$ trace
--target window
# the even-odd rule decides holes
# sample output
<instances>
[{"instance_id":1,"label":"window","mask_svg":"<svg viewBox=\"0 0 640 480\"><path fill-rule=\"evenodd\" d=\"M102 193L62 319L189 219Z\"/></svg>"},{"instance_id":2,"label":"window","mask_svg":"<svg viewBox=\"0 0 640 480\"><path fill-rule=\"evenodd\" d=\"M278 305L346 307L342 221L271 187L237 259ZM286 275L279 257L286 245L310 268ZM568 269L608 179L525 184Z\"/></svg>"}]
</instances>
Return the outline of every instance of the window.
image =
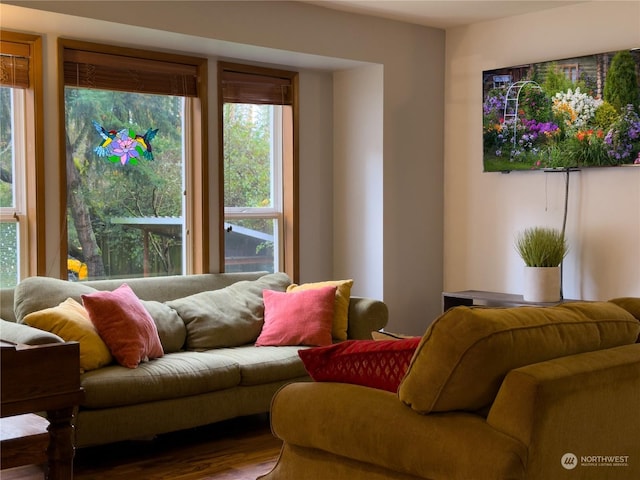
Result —
<instances>
[{"instance_id":1,"label":"window","mask_svg":"<svg viewBox=\"0 0 640 480\"><path fill-rule=\"evenodd\" d=\"M579 64L563 64L558 67L560 71L564 74L566 78L572 82L577 82L579 79Z\"/></svg>"},{"instance_id":2,"label":"window","mask_svg":"<svg viewBox=\"0 0 640 480\"><path fill-rule=\"evenodd\" d=\"M61 40L64 76L64 104L65 118L64 141L66 208L65 222L67 231L63 269L71 280L198 273L208 269L206 222L207 218L205 152L205 110L206 60L195 58Z\"/></svg>"},{"instance_id":3,"label":"window","mask_svg":"<svg viewBox=\"0 0 640 480\"><path fill-rule=\"evenodd\" d=\"M225 271L250 271L254 270L285 271L293 278L297 277L296 159L297 155L295 138L297 118L296 95L297 73L226 63L219 63L219 83L222 138L221 146L224 218L223 238L221 242Z\"/></svg>"},{"instance_id":4,"label":"window","mask_svg":"<svg viewBox=\"0 0 640 480\"><path fill-rule=\"evenodd\" d=\"M42 107L41 40L39 36L0 31L0 288L14 287L18 281L26 276L43 273L44 263L41 258L44 253L39 237L45 230L40 227L44 217L42 208L38 209L36 203L42 192L42 175L38 173L42 167Z\"/></svg>"}]
</instances>

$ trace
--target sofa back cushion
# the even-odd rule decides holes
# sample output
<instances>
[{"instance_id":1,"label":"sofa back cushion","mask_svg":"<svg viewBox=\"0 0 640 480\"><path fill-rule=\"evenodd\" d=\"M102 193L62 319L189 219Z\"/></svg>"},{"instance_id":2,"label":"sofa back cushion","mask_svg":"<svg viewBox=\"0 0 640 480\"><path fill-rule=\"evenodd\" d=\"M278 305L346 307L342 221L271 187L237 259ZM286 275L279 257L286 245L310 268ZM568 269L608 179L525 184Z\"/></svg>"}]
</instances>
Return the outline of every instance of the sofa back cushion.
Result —
<instances>
[{"instance_id":1,"label":"sofa back cushion","mask_svg":"<svg viewBox=\"0 0 640 480\"><path fill-rule=\"evenodd\" d=\"M24 317L28 314L56 306L63 302L68 298L72 298L77 302L82 303L81 295L94 293L96 290L85 283L71 282L59 279L48 277L35 276L33 277L28 277L19 282L14 291L14 312L18 323L23 323Z\"/></svg>"},{"instance_id":2,"label":"sofa back cushion","mask_svg":"<svg viewBox=\"0 0 640 480\"><path fill-rule=\"evenodd\" d=\"M114 290L123 284L123 280L111 280L88 282L72 282L55 278L34 276L24 279L16 286L15 291L14 309L17 322L22 324L28 315L43 311L57 306L68 298L71 298L82 304L82 296L104 290L109 291ZM153 300L142 300L142 303L153 318L165 353L177 352L183 348L186 336L186 327L176 312L163 303ZM172 277L175 284L189 284L190 277ZM140 284L139 280L146 280L148 279L130 279L126 283ZM179 291L187 287L184 285L175 289ZM149 278L148 280L159 280L156 278ZM102 287L97 289L93 287L94 285ZM142 283L147 286L147 281ZM160 277L165 279L171 277ZM196 280L195 284L200 285Z\"/></svg>"},{"instance_id":3,"label":"sofa back cushion","mask_svg":"<svg viewBox=\"0 0 640 480\"><path fill-rule=\"evenodd\" d=\"M262 294L264 289L284 292L291 283L290 277L283 273L274 273L265 275L254 281L241 281L221 289L203 292L166 302L167 305L175 310L185 323L187 333L186 348L190 350L203 350L226 347L233 347L255 342L261 332L264 321L264 306Z\"/></svg>"},{"instance_id":4,"label":"sofa back cushion","mask_svg":"<svg viewBox=\"0 0 640 480\"><path fill-rule=\"evenodd\" d=\"M58 305L69 297L80 302L81 296L98 290L105 291L112 291L119 287L125 280L120 279L96 280L81 282L74 282L48 277L35 276L23 279L15 288L11 296L11 291L3 292L2 298L4 311L5 294L7 299L13 297L13 305L16 321L21 322L25 315L40 310ZM163 302L191 295L199 292L220 289L239 281L256 280L267 272L239 272L237 273L207 274L200 274L177 276L143 277L126 279L127 283L139 299L143 300ZM8 320L13 319L2 317Z\"/></svg>"},{"instance_id":5,"label":"sofa back cushion","mask_svg":"<svg viewBox=\"0 0 640 480\"><path fill-rule=\"evenodd\" d=\"M446 312L432 324L422 338L408 371L399 388L398 394L401 401L420 413L460 410L475 411L488 407L494 400L503 379L511 369L559 357L634 343L640 330L640 323L627 311L610 302L574 302L552 307L522 307L506 308L456 307Z\"/></svg>"},{"instance_id":6,"label":"sofa back cushion","mask_svg":"<svg viewBox=\"0 0 640 480\"><path fill-rule=\"evenodd\" d=\"M164 303L153 300L141 300L141 302L154 320L163 349L165 353L171 353L179 351L183 349L186 338L186 329L184 323L176 311Z\"/></svg>"},{"instance_id":7,"label":"sofa back cushion","mask_svg":"<svg viewBox=\"0 0 640 480\"><path fill-rule=\"evenodd\" d=\"M619 297L609 300L613 303L626 310L630 313L640 322L640 297ZM640 344L640 334L635 342Z\"/></svg>"}]
</instances>

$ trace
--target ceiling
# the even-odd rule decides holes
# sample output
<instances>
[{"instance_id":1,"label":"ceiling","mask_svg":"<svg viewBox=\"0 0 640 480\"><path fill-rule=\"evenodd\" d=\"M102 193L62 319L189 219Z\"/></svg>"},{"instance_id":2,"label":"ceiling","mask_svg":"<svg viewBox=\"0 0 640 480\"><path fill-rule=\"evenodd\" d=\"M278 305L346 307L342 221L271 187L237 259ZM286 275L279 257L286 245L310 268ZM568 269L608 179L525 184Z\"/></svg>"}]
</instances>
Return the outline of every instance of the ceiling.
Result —
<instances>
[{"instance_id":1,"label":"ceiling","mask_svg":"<svg viewBox=\"0 0 640 480\"><path fill-rule=\"evenodd\" d=\"M579 3L585 3L583 1L547 0L501 0L496 1L474 0L320 0L312 1L302 0L308 3L323 7L355 13L364 14L444 29L474 23L529 13Z\"/></svg>"}]
</instances>

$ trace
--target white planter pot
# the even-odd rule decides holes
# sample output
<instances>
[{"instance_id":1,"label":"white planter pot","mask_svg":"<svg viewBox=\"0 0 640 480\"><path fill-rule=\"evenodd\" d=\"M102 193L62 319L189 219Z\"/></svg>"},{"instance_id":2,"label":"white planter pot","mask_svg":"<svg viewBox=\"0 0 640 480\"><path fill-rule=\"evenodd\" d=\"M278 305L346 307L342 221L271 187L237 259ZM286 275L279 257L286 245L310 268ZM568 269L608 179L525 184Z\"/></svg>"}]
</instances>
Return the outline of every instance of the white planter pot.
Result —
<instances>
[{"instance_id":1,"label":"white planter pot","mask_svg":"<svg viewBox=\"0 0 640 480\"><path fill-rule=\"evenodd\" d=\"M524 267L524 286L523 297L525 301L534 302L541 302L545 303L552 302L558 302L561 298L560 291L561 277L560 266L556 267Z\"/></svg>"}]
</instances>

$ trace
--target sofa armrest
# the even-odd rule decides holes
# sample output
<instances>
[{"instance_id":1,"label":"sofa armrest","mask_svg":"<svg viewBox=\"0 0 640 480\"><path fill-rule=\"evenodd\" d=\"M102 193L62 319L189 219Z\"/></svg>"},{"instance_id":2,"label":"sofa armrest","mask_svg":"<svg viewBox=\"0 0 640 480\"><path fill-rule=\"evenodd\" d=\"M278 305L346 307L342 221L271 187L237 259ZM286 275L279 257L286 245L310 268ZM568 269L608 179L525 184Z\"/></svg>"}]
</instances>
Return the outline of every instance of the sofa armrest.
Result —
<instances>
[{"instance_id":1,"label":"sofa armrest","mask_svg":"<svg viewBox=\"0 0 640 480\"><path fill-rule=\"evenodd\" d=\"M637 412L640 401L640 343L564 357L515 369L506 376L487 418L489 425L522 442L529 450L527 470L531 479L565 478L567 469L562 467L561 460L566 453L574 454L577 472L570 472L582 479L602 479L613 470L626 478L640 478L640 459L637 448L640 443L640 417ZM628 456L628 466L608 466L581 465L581 456L592 457L600 455Z\"/></svg>"},{"instance_id":2,"label":"sofa armrest","mask_svg":"<svg viewBox=\"0 0 640 480\"><path fill-rule=\"evenodd\" d=\"M30 326L25 324L20 324L2 319L0 319L0 339L16 344L37 345L56 343L64 343L63 339L56 335Z\"/></svg>"},{"instance_id":3,"label":"sofa armrest","mask_svg":"<svg viewBox=\"0 0 640 480\"><path fill-rule=\"evenodd\" d=\"M382 301L364 297L356 297L352 296L350 299L348 318L348 329L347 334L349 339L371 339L371 332L379 330L387 325L388 321L388 309L386 304Z\"/></svg>"},{"instance_id":4,"label":"sofa armrest","mask_svg":"<svg viewBox=\"0 0 640 480\"><path fill-rule=\"evenodd\" d=\"M271 421L273 433L287 445L307 449L310 456L315 451L327 452L340 458L372 465L416 478L447 479L462 479L481 478L496 478L509 479L522 478L526 451L520 443L488 426L484 418L471 413L455 412L444 414L420 415L401 403L396 395L387 391L349 384L324 382L309 383L301 382L287 385L277 392L272 402ZM334 478L328 472L316 472L315 478Z\"/></svg>"},{"instance_id":5,"label":"sofa armrest","mask_svg":"<svg viewBox=\"0 0 640 480\"><path fill-rule=\"evenodd\" d=\"M15 322L16 319L13 308L14 308L14 288L2 288L0 291L0 318L9 321Z\"/></svg>"}]
</instances>

